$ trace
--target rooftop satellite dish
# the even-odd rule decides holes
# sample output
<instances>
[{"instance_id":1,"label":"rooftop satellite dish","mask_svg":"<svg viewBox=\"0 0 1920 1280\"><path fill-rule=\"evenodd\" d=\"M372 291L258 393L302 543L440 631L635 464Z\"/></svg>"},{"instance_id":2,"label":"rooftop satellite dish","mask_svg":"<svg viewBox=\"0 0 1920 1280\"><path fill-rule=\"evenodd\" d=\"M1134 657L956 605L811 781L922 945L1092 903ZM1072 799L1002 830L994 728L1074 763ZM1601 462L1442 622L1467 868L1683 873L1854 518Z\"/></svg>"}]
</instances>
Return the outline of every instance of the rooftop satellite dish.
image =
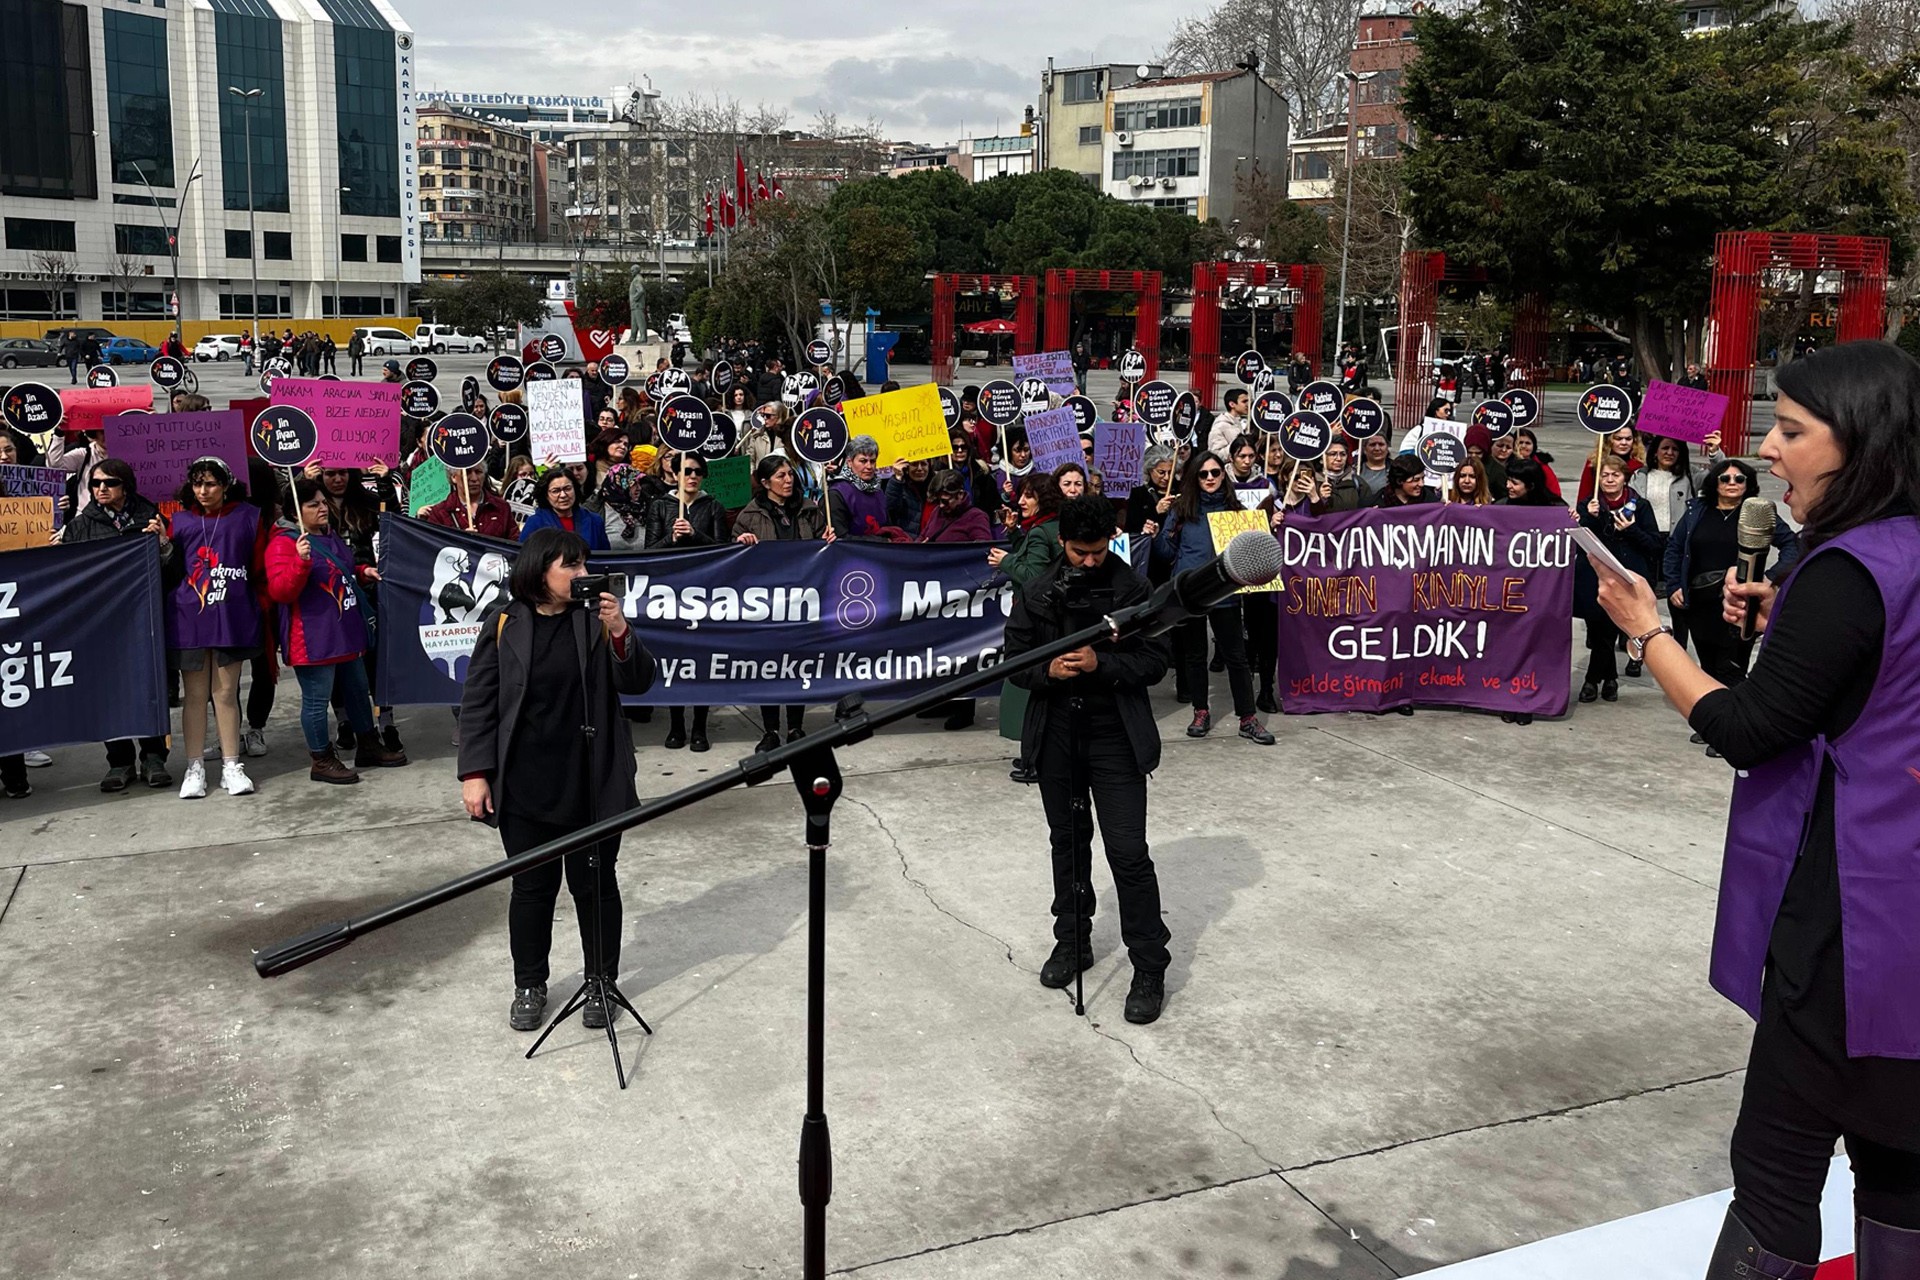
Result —
<instances>
[{"instance_id":1,"label":"rooftop satellite dish","mask_svg":"<svg viewBox=\"0 0 1920 1280\"><path fill-rule=\"evenodd\" d=\"M1143 80L1151 79L1153 69L1151 65L1147 64L1139 64L1136 69L1137 77Z\"/></svg>"}]
</instances>

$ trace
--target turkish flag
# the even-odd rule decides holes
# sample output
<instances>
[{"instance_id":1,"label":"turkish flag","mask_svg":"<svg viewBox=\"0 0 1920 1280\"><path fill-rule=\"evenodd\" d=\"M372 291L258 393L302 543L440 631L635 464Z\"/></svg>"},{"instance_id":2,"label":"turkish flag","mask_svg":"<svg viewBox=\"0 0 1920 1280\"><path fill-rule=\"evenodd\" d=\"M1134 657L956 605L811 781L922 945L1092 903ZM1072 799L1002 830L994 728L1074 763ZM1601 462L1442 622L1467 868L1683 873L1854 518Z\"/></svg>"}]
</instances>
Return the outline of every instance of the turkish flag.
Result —
<instances>
[{"instance_id":1,"label":"turkish flag","mask_svg":"<svg viewBox=\"0 0 1920 1280\"><path fill-rule=\"evenodd\" d=\"M746 167L741 153L736 147L736 181L735 196L738 208L743 210L750 207L751 199L748 184Z\"/></svg>"},{"instance_id":2,"label":"turkish flag","mask_svg":"<svg viewBox=\"0 0 1920 1280\"><path fill-rule=\"evenodd\" d=\"M712 194L708 192L705 196L704 203L705 225L705 233L709 238L713 235L715 230L714 205Z\"/></svg>"}]
</instances>

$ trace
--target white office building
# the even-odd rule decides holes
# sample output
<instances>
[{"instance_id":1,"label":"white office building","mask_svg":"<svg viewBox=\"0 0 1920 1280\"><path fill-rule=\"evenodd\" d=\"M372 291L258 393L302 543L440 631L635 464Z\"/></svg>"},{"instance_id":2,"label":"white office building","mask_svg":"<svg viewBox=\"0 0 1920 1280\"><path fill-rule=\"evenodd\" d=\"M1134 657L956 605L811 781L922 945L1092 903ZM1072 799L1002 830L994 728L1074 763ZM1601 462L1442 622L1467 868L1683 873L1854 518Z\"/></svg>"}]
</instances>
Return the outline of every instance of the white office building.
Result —
<instances>
[{"instance_id":1,"label":"white office building","mask_svg":"<svg viewBox=\"0 0 1920 1280\"><path fill-rule=\"evenodd\" d=\"M1288 143L1288 115L1284 99L1266 80L1243 69L1186 76L1142 79L1107 91L1100 188L1114 198L1182 211L1203 221L1215 217L1225 226L1235 216L1238 189L1252 180L1256 167L1265 180L1284 189Z\"/></svg>"},{"instance_id":2,"label":"white office building","mask_svg":"<svg viewBox=\"0 0 1920 1280\"><path fill-rule=\"evenodd\" d=\"M383 0L0 0L0 308L0 320L166 320L175 293L185 322L301 319L344 316L403 315L420 272L413 33ZM177 225L178 280L169 245Z\"/></svg>"}]
</instances>

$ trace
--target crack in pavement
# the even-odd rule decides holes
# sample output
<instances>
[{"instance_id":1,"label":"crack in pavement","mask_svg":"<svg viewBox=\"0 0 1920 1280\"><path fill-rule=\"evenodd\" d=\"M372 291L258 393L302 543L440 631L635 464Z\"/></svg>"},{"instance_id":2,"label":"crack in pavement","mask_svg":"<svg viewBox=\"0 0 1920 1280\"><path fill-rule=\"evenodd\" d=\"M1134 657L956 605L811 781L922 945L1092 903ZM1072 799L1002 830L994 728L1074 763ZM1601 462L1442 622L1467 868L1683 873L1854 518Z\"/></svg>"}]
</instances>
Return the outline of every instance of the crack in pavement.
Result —
<instances>
[{"instance_id":1,"label":"crack in pavement","mask_svg":"<svg viewBox=\"0 0 1920 1280\"><path fill-rule=\"evenodd\" d=\"M1400 1273L1370 1248L1353 1228L1340 1222L1283 1174L1276 1171L1276 1175L1282 1184L1295 1194L1298 1198L1338 1231L1344 1232L1346 1237L1343 1243L1353 1245L1375 1261L1388 1275L1398 1277Z\"/></svg>"},{"instance_id":2,"label":"crack in pavement","mask_svg":"<svg viewBox=\"0 0 1920 1280\"><path fill-rule=\"evenodd\" d=\"M1009 964L1023 972L1036 973L1015 962L1012 944L1006 940L956 914L942 905L927 885L912 874L907 856L898 838L875 809L864 802L843 795L842 800L867 814L891 846L896 856L904 880L918 889L934 909L960 925L991 940L1001 949Z\"/></svg>"},{"instance_id":3,"label":"crack in pavement","mask_svg":"<svg viewBox=\"0 0 1920 1280\"><path fill-rule=\"evenodd\" d=\"M26 867L22 866L17 869L11 885L9 885L5 902L0 904L0 923L3 923L8 910L24 878Z\"/></svg>"}]
</instances>

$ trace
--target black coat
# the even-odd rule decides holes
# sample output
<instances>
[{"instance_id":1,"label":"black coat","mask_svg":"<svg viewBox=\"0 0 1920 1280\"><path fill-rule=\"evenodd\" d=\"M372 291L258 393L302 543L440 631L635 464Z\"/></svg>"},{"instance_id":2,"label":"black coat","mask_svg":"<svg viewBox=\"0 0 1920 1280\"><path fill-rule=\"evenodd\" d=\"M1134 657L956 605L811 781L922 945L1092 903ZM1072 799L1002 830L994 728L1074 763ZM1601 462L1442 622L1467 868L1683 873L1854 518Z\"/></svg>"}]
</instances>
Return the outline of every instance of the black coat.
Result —
<instances>
[{"instance_id":1,"label":"black coat","mask_svg":"<svg viewBox=\"0 0 1920 1280\"><path fill-rule=\"evenodd\" d=\"M1170 643L1163 637L1132 636L1118 643L1107 641L1095 646L1100 664L1087 679L1110 693L1141 773L1151 774L1160 762L1161 745L1147 690L1166 675L1170 658ZM1073 630L1061 606L1058 582L1063 566L1057 563L1017 593L1005 635L1004 662L1065 636ZM1026 760L1038 760L1053 707L1065 697L1068 683L1051 678L1044 664L1010 674L1010 682L1031 692L1022 728L1021 753ZM1111 585L1116 610L1145 600L1151 592L1148 583L1118 558L1109 554L1102 567L1107 576L1104 584L1096 577L1095 586Z\"/></svg>"},{"instance_id":2,"label":"black coat","mask_svg":"<svg viewBox=\"0 0 1920 1280\"><path fill-rule=\"evenodd\" d=\"M457 767L460 778L485 777L490 784L494 812L487 821L494 826L505 803L506 764L528 686L532 644L532 606L520 600L487 617L469 664L459 711L460 744ZM570 610L583 680L590 775L587 781L590 812L595 821L636 806L635 761L628 721L623 717L619 695L645 693L655 679L657 663L634 629L627 631L625 658L617 657L605 629L587 609Z\"/></svg>"},{"instance_id":3,"label":"black coat","mask_svg":"<svg viewBox=\"0 0 1920 1280\"><path fill-rule=\"evenodd\" d=\"M62 528L61 540L64 545L134 536L146 536L146 525L159 514L156 503L134 493L128 497L126 507L131 520L124 529L116 527L107 512L91 500ZM163 567L173 558L176 548L169 537L157 537L158 554Z\"/></svg>"},{"instance_id":4,"label":"black coat","mask_svg":"<svg viewBox=\"0 0 1920 1280\"><path fill-rule=\"evenodd\" d=\"M673 494L655 498L647 510L645 524L645 545L649 550L669 546L701 546L722 544L730 540L724 507L713 496L702 491L686 509L686 518L694 533L686 538L675 542L671 528L681 514L678 496Z\"/></svg>"}]
</instances>

